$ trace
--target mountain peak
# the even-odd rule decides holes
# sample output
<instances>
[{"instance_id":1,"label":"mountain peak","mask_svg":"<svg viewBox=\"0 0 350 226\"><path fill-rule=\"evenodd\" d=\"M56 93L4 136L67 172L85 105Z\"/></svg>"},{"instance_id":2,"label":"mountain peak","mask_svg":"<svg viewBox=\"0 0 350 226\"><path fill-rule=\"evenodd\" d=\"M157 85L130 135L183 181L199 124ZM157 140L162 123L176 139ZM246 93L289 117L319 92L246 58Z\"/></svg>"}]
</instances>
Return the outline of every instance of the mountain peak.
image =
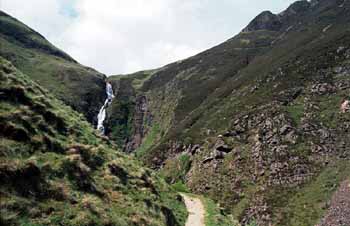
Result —
<instances>
[{"instance_id":1,"label":"mountain peak","mask_svg":"<svg viewBox=\"0 0 350 226\"><path fill-rule=\"evenodd\" d=\"M297 1L292 4L284 11L279 15L282 16L291 16L297 14L303 13L307 11L311 6L312 5L314 5L318 3L318 1L312 1L312 2L305 0L300 0L302 1Z\"/></svg>"},{"instance_id":2,"label":"mountain peak","mask_svg":"<svg viewBox=\"0 0 350 226\"><path fill-rule=\"evenodd\" d=\"M265 11L261 13L256 17L253 20L244 30L243 28L243 32L247 32L259 30L268 30L277 31L281 28L282 24L278 15L274 14L270 11Z\"/></svg>"},{"instance_id":3,"label":"mountain peak","mask_svg":"<svg viewBox=\"0 0 350 226\"><path fill-rule=\"evenodd\" d=\"M244 30L243 28L243 32L249 32L253 31L262 30L279 31L286 22L287 24L289 20L284 20L287 18L293 17L293 16L302 14L306 12L313 6L318 4L320 0L315 0L309 1L305 0L301 0L295 2L289 6L286 10L279 14L275 14L270 11L264 11L254 18Z\"/></svg>"}]
</instances>

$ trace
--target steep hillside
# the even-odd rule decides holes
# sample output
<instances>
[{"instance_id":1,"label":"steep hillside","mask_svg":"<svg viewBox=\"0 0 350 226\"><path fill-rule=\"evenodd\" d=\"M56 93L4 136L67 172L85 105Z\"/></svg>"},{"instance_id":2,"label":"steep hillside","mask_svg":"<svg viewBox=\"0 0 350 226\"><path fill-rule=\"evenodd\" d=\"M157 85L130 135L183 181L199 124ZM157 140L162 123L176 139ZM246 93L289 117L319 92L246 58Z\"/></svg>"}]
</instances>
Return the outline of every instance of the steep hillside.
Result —
<instances>
[{"instance_id":1,"label":"steep hillside","mask_svg":"<svg viewBox=\"0 0 350 226\"><path fill-rule=\"evenodd\" d=\"M77 113L57 99L50 93L14 67L10 62L0 57L0 188L0 220L2 225L114 225L123 226L140 225L169 226L184 225L186 217L186 211L180 197L149 169L140 167L139 163L118 152L115 146L104 138L98 136L82 115Z\"/></svg>"},{"instance_id":2,"label":"steep hillside","mask_svg":"<svg viewBox=\"0 0 350 226\"><path fill-rule=\"evenodd\" d=\"M11 62L19 69L25 73L42 86L54 94L58 98L62 100L76 110L84 114L89 121L95 123L96 117L100 107L103 103L104 98L104 75L90 68L83 66L78 63L68 55L55 47L51 44L42 36L38 33L14 18L1 11L0 12L0 55Z\"/></svg>"},{"instance_id":3,"label":"steep hillside","mask_svg":"<svg viewBox=\"0 0 350 226\"><path fill-rule=\"evenodd\" d=\"M267 11L259 15L238 35L222 44L188 59L171 64L159 69L121 76L113 76L109 78L118 91L117 98L109 112L108 135L124 147L125 151L134 152L149 166L159 168L170 182L183 181L195 192L207 195L220 202L227 212L233 213L241 222L246 223L255 219L258 225L315 225L324 213L331 195L342 181L349 177L350 153L349 113L340 113L339 107L344 99L350 99L350 2L342 0L296 1L284 12L277 15Z\"/></svg>"}]
</instances>

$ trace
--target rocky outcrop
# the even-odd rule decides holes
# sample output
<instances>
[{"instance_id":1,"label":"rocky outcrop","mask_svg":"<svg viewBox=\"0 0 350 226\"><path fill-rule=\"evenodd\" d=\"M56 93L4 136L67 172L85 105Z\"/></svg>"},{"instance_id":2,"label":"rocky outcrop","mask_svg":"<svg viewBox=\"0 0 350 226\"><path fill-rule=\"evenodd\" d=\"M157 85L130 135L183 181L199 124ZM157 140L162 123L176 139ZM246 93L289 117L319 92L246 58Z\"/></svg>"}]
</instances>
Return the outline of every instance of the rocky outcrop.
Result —
<instances>
[{"instance_id":1,"label":"rocky outcrop","mask_svg":"<svg viewBox=\"0 0 350 226\"><path fill-rule=\"evenodd\" d=\"M230 192L230 200L225 199L224 203L233 205L241 200L242 184L246 181L253 181L257 189L249 206L242 215L242 223L248 223L252 218L256 219L259 225L267 225L271 223L274 211L265 196L268 191L277 188L292 189L307 184L318 175L319 170L342 159L348 159L350 155L348 130L350 125L347 115L339 111L340 102L332 106L326 106L320 100L331 99L340 94L344 95L344 90L337 83L347 84L348 74L345 70L347 63L340 68L328 69L322 72L328 76L328 82L319 82L313 81L301 87L283 91L283 97L278 96L279 101L275 101L268 104L251 109L249 113L238 114L231 119L231 128L217 138L209 142L213 144L201 148L203 151L197 155L198 160L193 163L193 167L188 174L188 185L196 192L212 194L220 199L223 193ZM334 128L322 119L326 111L332 111L338 127ZM204 174L213 179L209 180L197 177ZM229 186L222 187L222 183L229 183ZM337 78L337 82L333 82L330 78ZM231 140L228 146L226 140Z\"/></svg>"},{"instance_id":2,"label":"rocky outcrop","mask_svg":"<svg viewBox=\"0 0 350 226\"><path fill-rule=\"evenodd\" d=\"M311 93L321 95L327 94L331 93L335 91L335 87L331 84L327 83L319 83L321 84L316 84L311 87Z\"/></svg>"},{"instance_id":3,"label":"rocky outcrop","mask_svg":"<svg viewBox=\"0 0 350 226\"><path fill-rule=\"evenodd\" d=\"M203 160L203 164L205 164L212 161L213 160L223 159L225 156L226 155L231 152L233 148L231 147L227 144L226 143L223 136L221 135L219 135L217 140L211 152L210 151L210 155Z\"/></svg>"}]
</instances>

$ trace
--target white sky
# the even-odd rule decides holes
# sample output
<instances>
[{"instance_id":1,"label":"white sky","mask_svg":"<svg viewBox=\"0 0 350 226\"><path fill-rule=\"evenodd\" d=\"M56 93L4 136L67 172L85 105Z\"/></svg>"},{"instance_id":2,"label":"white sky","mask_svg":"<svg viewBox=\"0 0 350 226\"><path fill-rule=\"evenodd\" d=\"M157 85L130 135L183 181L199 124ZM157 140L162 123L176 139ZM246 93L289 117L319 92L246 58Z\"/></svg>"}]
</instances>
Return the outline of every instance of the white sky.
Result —
<instances>
[{"instance_id":1,"label":"white sky","mask_svg":"<svg viewBox=\"0 0 350 226\"><path fill-rule=\"evenodd\" d=\"M294 0L0 0L0 8L23 22L43 35L51 42L66 52L81 63L94 68L109 75L113 74L128 73L146 69L156 68L180 59L186 58L220 43L234 36L248 24L256 15L265 10L270 10L274 13L278 13L287 8Z\"/></svg>"}]
</instances>

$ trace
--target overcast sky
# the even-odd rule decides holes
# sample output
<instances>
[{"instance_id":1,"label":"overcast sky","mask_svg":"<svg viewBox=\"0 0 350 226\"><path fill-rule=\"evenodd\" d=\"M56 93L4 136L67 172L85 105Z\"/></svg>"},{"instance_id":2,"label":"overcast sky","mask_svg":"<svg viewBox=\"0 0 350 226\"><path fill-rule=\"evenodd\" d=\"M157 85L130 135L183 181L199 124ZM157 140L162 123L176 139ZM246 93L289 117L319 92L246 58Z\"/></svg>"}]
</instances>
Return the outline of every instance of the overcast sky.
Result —
<instances>
[{"instance_id":1,"label":"overcast sky","mask_svg":"<svg viewBox=\"0 0 350 226\"><path fill-rule=\"evenodd\" d=\"M94 68L108 75L134 72L139 70L155 68L193 55L220 43L232 37L245 27L256 15L265 10L270 10L275 13L279 13L291 4L295 0L0 0L1 9L25 23L42 34L51 42L69 54L81 63Z\"/></svg>"}]
</instances>

